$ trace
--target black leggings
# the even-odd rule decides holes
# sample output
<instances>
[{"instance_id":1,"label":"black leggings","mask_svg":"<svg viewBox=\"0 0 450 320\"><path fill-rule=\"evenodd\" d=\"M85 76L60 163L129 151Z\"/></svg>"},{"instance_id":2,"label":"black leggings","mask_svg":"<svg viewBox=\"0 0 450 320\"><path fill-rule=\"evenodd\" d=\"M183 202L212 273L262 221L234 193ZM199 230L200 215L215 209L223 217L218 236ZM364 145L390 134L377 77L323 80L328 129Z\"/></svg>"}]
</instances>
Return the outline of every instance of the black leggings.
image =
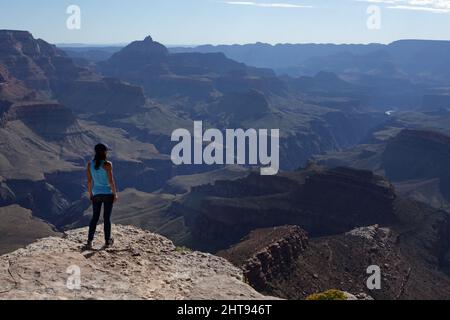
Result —
<instances>
[{"instance_id":1,"label":"black leggings","mask_svg":"<svg viewBox=\"0 0 450 320\"><path fill-rule=\"evenodd\" d=\"M93 215L92 219L90 223L88 240L93 241L96 230L97 225L100 217L101 212L102 204L104 204L104 233L106 242L111 239L111 216L113 207L114 197L113 195L97 195L93 197Z\"/></svg>"}]
</instances>

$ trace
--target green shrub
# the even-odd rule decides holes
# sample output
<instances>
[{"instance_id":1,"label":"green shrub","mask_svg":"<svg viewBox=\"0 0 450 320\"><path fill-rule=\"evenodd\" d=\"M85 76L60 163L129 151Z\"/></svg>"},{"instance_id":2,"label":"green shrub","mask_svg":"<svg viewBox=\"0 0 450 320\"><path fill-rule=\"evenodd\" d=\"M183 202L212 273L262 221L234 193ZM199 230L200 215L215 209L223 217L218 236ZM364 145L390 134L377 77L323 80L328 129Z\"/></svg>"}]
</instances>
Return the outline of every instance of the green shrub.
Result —
<instances>
[{"instance_id":1,"label":"green shrub","mask_svg":"<svg viewBox=\"0 0 450 320\"><path fill-rule=\"evenodd\" d=\"M176 251L181 253L188 252L192 252L192 250L186 247L182 246L177 246L176 249Z\"/></svg>"},{"instance_id":2,"label":"green shrub","mask_svg":"<svg viewBox=\"0 0 450 320\"><path fill-rule=\"evenodd\" d=\"M339 290L329 290L322 293L313 294L307 297L306 300L314 301L323 300L347 300L345 293Z\"/></svg>"}]
</instances>

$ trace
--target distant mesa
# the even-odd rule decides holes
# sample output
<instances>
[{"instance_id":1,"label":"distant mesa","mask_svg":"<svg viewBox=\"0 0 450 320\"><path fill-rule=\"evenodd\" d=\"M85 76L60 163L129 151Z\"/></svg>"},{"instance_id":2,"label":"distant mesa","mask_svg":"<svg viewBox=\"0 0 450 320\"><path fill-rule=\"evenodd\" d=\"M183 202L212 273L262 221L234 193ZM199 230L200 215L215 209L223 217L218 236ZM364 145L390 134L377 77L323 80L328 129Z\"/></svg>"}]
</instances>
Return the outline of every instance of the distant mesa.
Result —
<instances>
[{"instance_id":1,"label":"distant mesa","mask_svg":"<svg viewBox=\"0 0 450 320\"><path fill-rule=\"evenodd\" d=\"M110 59L105 62L100 64L102 70L111 70L114 76L120 75L122 72L131 71L139 68L144 69L149 65L157 65L163 62L167 59L169 53L166 47L157 42L153 41L152 37L148 36L142 41L134 41L118 52L112 55Z\"/></svg>"},{"instance_id":2,"label":"distant mesa","mask_svg":"<svg viewBox=\"0 0 450 320\"><path fill-rule=\"evenodd\" d=\"M148 96L157 98L176 97L188 97L194 100L206 100L224 88L221 84L221 79L228 76L244 80L248 76L273 77L274 73L266 69L261 69L250 67L227 58L223 53L200 53L192 52L188 53L170 54L168 48L148 37L141 41L134 41L107 60L98 64L99 69L104 75L119 78L143 87Z\"/></svg>"}]
</instances>

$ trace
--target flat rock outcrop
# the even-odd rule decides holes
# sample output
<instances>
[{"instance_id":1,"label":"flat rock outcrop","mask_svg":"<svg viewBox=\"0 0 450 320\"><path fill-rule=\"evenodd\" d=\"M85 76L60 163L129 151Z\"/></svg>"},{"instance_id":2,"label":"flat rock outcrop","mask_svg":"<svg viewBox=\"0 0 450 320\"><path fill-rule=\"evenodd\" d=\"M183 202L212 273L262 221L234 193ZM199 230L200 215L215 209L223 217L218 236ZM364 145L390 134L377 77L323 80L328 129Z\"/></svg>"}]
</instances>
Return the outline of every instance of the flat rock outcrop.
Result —
<instances>
[{"instance_id":1,"label":"flat rock outcrop","mask_svg":"<svg viewBox=\"0 0 450 320\"><path fill-rule=\"evenodd\" d=\"M0 257L0 299L181 299L266 299L245 283L242 272L224 259L209 254L188 251L175 247L171 241L161 236L132 227L118 225L113 227L116 244L111 248L106 249L96 245L92 251L81 251L87 232L86 228L68 232L63 238L53 237L42 239L25 248ZM79 270L79 291L77 287L77 270ZM99 232L96 239L102 239L103 235Z\"/></svg>"}]
</instances>

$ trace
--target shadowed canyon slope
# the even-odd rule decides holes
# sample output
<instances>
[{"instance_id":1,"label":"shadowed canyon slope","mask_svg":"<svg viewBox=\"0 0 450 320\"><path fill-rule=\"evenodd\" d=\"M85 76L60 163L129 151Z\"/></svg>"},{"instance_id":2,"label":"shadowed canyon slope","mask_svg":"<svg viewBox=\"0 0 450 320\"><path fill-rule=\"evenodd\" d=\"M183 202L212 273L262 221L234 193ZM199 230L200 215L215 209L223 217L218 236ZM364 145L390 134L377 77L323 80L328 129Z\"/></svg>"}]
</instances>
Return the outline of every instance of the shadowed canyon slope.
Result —
<instances>
[{"instance_id":1,"label":"shadowed canyon slope","mask_svg":"<svg viewBox=\"0 0 450 320\"><path fill-rule=\"evenodd\" d=\"M0 207L0 255L4 254L23 247L33 242L38 239L51 236L57 236L60 234L53 229L51 225L42 220L33 217L30 210L24 209L16 205Z\"/></svg>"}]
</instances>

